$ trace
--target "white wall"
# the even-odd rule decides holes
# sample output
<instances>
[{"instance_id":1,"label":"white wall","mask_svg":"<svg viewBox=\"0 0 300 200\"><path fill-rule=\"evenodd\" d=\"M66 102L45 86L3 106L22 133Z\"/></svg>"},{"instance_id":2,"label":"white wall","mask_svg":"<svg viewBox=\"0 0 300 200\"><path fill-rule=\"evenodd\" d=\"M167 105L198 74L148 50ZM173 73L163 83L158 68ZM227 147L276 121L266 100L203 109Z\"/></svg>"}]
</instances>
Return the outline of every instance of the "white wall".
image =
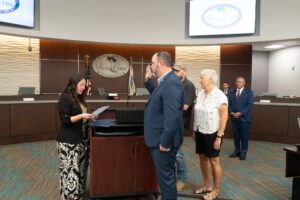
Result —
<instances>
[{"instance_id":1,"label":"white wall","mask_svg":"<svg viewBox=\"0 0 300 200\"><path fill-rule=\"evenodd\" d=\"M191 39L186 37L186 4L187 0L104 0L90 0L86 1L78 0L36 0L40 3L39 8L39 21L37 29L17 28L8 26L0 25L0 33L27 36L32 36L40 38L50 38L72 40L111 43L144 44L198 45L215 44L235 43L278 40L300 38L300 31L299 26L300 16L299 14L300 0L261 0L260 25L260 30L257 35L252 36L248 36L217 38L195 38Z\"/></svg>"},{"instance_id":2,"label":"white wall","mask_svg":"<svg viewBox=\"0 0 300 200\"><path fill-rule=\"evenodd\" d=\"M300 46L296 46L298 47L293 47L285 49L274 51L270 53L269 58L269 92L276 92L280 96L286 96L292 94L299 97L300 95Z\"/></svg>"},{"instance_id":3,"label":"white wall","mask_svg":"<svg viewBox=\"0 0 300 200\"><path fill-rule=\"evenodd\" d=\"M268 92L269 74L269 52L262 52L254 51L252 54L252 73L251 88L253 91L255 96L259 95L260 92Z\"/></svg>"}]
</instances>

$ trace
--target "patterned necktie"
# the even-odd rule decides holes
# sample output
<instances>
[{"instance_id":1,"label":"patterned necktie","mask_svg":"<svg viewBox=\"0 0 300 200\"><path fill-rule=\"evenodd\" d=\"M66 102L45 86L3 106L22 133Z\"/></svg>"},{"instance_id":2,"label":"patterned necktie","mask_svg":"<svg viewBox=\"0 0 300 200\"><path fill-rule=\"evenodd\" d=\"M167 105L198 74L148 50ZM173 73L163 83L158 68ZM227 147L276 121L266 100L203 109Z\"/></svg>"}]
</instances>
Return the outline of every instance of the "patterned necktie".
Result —
<instances>
[{"instance_id":1,"label":"patterned necktie","mask_svg":"<svg viewBox=\"0 0 300 200\"><path fill-rule=\"evenodd\" d=\"M239 101L240 95L240 89L237 90L236 101Z\"/></svg>"}]
</instances>

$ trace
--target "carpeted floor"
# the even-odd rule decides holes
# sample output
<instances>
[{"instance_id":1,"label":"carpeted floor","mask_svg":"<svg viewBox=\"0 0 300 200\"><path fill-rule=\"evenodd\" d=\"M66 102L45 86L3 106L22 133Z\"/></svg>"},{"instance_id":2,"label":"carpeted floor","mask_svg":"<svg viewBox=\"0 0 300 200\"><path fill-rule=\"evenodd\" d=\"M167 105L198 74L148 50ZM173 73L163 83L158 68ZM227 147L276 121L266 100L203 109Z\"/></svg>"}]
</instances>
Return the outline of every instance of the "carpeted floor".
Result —
<instances>
[{"instance_id":1,"label":"carpeted floor","mask_svg":"<svg viewBox=\"0 0 300 200\"><path fill-rule=\"evenodd\" d=\"M233 141L229 139L225 139L223 143L221 155L221 163L223 170L221 189L218 200L232 199L239 200L246 200L250 199L261 200L287 200L290 198L292 189L292 179L285 177L285 154L283 147L290 145L275 143L250 141L249 151L246 161L240 161L239 159L227 158L233 149ZM6 145L0 146L0 200L59 200L58 169L58 161L55 141L45 141L43 142L26 143L11 145ZM186 137L183 147L188 167L188 188L179 193L179 200L192 199L201 199L201 197L192 195L192 191L202 184L202 177L199 168L199 161L198 157L194 152L194 143L190 137ZM146 200L152 199L152 195L147 195L134 198ZM134 199L128 197L123 199ZM121 199L120 197L113 199Z\"/></svg>"}]
</instances>

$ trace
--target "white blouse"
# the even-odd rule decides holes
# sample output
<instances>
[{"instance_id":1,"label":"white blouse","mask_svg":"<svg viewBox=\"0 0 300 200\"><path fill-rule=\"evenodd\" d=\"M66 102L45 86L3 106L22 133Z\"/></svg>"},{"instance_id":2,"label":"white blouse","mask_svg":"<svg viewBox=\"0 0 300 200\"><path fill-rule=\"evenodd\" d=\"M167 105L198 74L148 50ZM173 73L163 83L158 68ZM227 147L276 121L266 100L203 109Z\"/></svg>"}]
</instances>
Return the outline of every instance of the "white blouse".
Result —
<instances>
[{"instance_id":1,"label":"white blouse","mask_svg":"<svg viewBox=\"0 0 300 200\"><path fill-rule=\"evenodd\" d=\"M194 123L193 130L195 131L199 130L198 131L204 134L210 134L214 133L219 130L220 120L219 109L222 104L227 104L228 106L228 100L226 96L221 90L216 87L205 97L205 90L201 90L198 95L194 109Z\"/></svg>"}]
</instances>

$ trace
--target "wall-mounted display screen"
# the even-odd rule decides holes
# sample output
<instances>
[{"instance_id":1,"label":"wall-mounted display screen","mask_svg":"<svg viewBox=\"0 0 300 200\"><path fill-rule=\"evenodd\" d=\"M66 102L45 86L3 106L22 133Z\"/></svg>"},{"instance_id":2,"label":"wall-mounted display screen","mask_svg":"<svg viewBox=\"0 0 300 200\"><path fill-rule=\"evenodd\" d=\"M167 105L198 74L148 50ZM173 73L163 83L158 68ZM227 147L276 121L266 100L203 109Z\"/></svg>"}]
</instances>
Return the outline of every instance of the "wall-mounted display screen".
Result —
<instances>
[{"instance_id":1,"label":"wall-mounted display screen","mask_svg":"<svg viewBox=\"0 0 300 200\"><path fill-rule=\"evenodd\" d=\"M248 34L255 34L256 8L256 0L190 0L189 5L189 36L216 36L225 35Z\"/></svg>"},{"instance_id":2,"label":"wall-mounted display screen","mask_svg":"<svg viewBox=\"0 0 300 200\"><path fill-rule=\"evenodd\" d=\"M30 27L34 27L34 1L36 0L0 0L0 23L5 23L23 26Z\"/></svg>"}]
</instances>

